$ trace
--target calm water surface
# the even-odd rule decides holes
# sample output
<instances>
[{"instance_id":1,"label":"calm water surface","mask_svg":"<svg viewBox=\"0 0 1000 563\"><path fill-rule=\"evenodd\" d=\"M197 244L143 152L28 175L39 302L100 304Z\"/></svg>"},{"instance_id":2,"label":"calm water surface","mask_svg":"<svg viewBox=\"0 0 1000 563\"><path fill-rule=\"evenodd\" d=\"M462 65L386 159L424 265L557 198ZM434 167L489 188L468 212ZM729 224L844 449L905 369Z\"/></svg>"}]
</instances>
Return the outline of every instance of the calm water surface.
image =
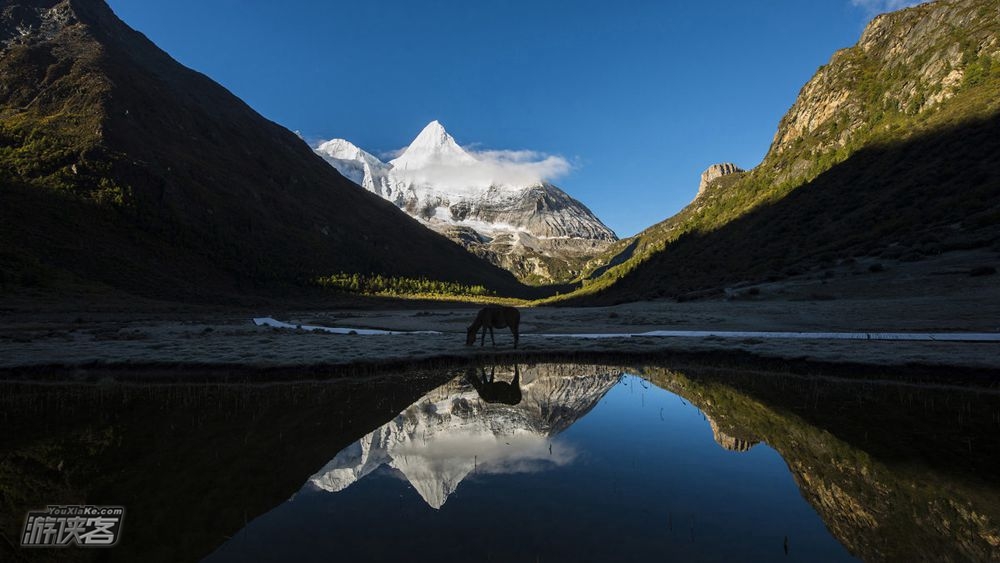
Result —
<instances>
[{"instance_id":1,"label":"calm water surface","mask_svg":"<svg viewBox=\"0 0 1000 563\"><path fill-rule=\"evenodd\" d=\"M783 557L786 536L790 559L808 561L852 559L846 550L830 535L816 511L805 501L781 456L767 445L741 443L721 433L699 408L639 377L614 371L589 374L535 369L521 377L522 399L515 405L486 402L467 377L460 377L428 393L390 422L345 448L312 476L292 498L249 524L207 561L358 560L406 560L428 557L438 560L648 560L665 556L712 560L769 560ZM494 383L514 380L511 373L494 374Z\"/></svg>"},{"instance_id":2,"label":"calm water surface","mask_svg":"<svg viewBox=\"0 0 1000 563\"><path fill-rule=\"evenodd\" d=\"M1000 484L996 475L1000 402L995 392L856 380L841 380L739 372L680 372L662 368L544 364L512 366L481 366L355 381L254 385L138 385L42 386L22 383L0 385L8 431L3 434L0 490L15 513L47 504L78 502L125 505L128 511L121 544L101 554L72 552L77 560L336 561L424 560L567 561L690 560L694 561L991 560L1000 556ZM23 517L12 514L3 521L5 537L14 537ZM7 548L13 559L45 559L47 554Z\"/></svg>"}]
</instances>

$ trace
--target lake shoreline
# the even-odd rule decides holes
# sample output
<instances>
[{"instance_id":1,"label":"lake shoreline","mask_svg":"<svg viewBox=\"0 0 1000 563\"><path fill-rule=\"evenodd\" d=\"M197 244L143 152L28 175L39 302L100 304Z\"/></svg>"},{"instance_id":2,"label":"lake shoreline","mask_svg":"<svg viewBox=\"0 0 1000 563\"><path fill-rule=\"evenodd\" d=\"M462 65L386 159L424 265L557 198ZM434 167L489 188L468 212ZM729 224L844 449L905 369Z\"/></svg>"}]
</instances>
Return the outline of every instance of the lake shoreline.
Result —
<instances>
[{"instance_id":1,"label":"lake shoreline","mask_svg":"<svg viewBox=\"0 0 1000 563\"><path fill-rule=\"evenodd\" d=\"M932 293L921 295L913 288L884 287L877 293L841 287L839 299L810 299L814 288L785 283L752 298L721 299L679 303L671 300L637 302L605 307L522 307L520 346L515 350L510 330L495 330L496 348L487 336L486 347L465 345L466 329L479 306L453 303L389 302L382 305L298 308L268 304L251 307L212 307L157 302L102 299L90 302L24 300L0 302L0 378L19 380L65 380L96 381L104 378L173 381L277 381L365 376L417 366L451 366L473 362L537 362L568 361L732 367L799 373L820 373L869 378L885 377L989 387L1000 385L1000 342L958 342L694 336L640 336L651 331L693 332L698 331L845 333L1000 333L1000 288L993 283L969 285L965 277L952 287L934 287ZM298 326L391 331L402 334L340 334L256 325L253 318L269 317ZM567 337L590 334L630 334L636 336L605 338Z\"/></svg>"}]
</instances>

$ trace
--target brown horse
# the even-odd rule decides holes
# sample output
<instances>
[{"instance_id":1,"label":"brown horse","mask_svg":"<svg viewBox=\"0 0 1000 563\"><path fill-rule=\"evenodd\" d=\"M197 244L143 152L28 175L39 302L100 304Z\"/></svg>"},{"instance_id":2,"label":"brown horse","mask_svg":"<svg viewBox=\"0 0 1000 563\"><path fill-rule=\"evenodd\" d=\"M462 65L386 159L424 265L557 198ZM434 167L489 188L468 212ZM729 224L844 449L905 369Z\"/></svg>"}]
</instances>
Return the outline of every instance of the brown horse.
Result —
<instances>
[{"instance_id":1,"label":"brown horse","mask_svg":"<svg viewBox=\"0 0 1000 563\"><path fill-rule=\"evenodd\" d=\"M472 345L480 328L482 329L482 339L481 346L485 345L486 330L489 329L491 340L495 348L494 328L504 328L509 327L514 337L514 345L516 349L519 338L519 326L520 314L516 308L504 306L487 306L480 310L474 322L467 330L466 345Z\"/></svg>"}]
</instances>

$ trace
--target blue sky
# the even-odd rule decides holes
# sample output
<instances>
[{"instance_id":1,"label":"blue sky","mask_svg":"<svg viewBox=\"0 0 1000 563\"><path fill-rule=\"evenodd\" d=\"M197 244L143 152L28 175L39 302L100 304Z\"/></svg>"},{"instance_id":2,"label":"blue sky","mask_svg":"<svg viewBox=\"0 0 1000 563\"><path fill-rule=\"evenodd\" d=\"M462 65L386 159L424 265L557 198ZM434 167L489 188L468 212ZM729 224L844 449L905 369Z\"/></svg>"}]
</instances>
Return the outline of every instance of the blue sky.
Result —
<instances>
[{"instance_id":1,"label":"blue sky","mask_svg":"<svg viewBox=\"0 0 1000 563\"><path fill-rule=\"evenodd\" d=\"M767 151L779 121L803 85L835 50L854 44L872 14L914 3L903 0L618 1L453 1L189 0L153 1L110 0L114 12L184 64L220 82L263 115L313 140L343 137L378 155L405 146L429 120L439 119L460 144L499 150L530 150L565 158L573 167L553 182L587 205L620 236L629 236L676 213L694 197L701 171L715 162L732 161L745 168L755 166Z\"/></svg>"}]
</instances>

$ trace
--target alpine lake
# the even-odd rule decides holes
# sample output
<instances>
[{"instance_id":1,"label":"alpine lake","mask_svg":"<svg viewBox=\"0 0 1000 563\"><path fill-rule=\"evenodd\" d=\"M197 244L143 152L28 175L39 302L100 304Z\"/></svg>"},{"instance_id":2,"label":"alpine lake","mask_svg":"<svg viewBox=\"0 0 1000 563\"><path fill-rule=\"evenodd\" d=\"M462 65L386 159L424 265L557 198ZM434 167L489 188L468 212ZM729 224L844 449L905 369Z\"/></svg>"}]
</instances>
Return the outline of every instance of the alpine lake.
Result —
<instances>
[{"instance_id":1,"label":"alpine lake","mask_svg":"<svg viewBox=\"0 0 1000 563\"><path fill-rule=\"evenodd\" d=\"M1000 394L994 389L868 378L774 373L737 369L530 363L489 365L478 364L337 379L262 383L98 381L94 382L14 381L1 384L0 496L4 502L1 555L3 560L99 561L811 561L1000 561ZM126 508L118 544L108 548L19 548L26 512L52 505L118 505Z\"/></svg>"}]
</instances>

